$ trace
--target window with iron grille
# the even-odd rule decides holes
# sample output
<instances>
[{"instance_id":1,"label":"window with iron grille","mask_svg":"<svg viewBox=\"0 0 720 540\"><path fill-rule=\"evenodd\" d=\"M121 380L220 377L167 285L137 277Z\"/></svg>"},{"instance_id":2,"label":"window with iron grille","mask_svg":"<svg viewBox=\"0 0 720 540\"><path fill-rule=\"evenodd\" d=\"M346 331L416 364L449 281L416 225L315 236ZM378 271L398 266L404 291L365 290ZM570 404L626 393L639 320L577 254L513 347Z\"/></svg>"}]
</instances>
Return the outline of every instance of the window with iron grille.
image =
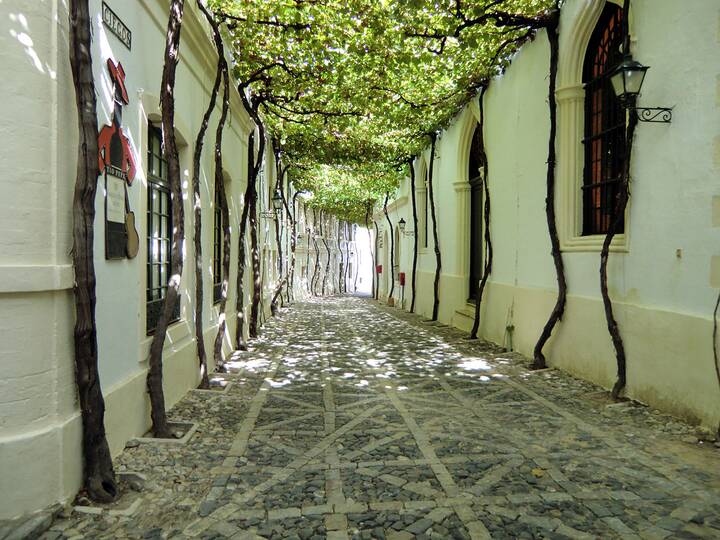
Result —
<instances>
[{"instance_id":1,"label":"window with iron grille","mask_svg":"<svg viewBox=\"0 0 720 540\"><path fill-rule=\"evenodd\" d=\"M421 199L421 213L422 217L421 232L421 245L424 249L428 247L428 225L430 217L429 212L429 201L428 197L429 193L428 177L428 173L426 170L425 176L423 180L424 188Z\"/></svg>"},{"instance_id":2,"label":"window with iron grille","mask_svg":"<svg viewBox=\"0 0 720 540\"><path fill-rule=\"evenodd\" d=\"M469 293L468 298L470 302L475 302L478 295L479 283L483 273L483 253L484 249L483 234L483 177L484 159L482 145L482 128L477 125L471 143L468 162L468 175L470 187L470 232L469 239L470 243L469 250L470 255L469 284Z\"/></svg>"},{"instance_id":3,"label":"window with iron grille","mask_svg":"<svg viewBox=\"0 0 720 540\"><path fill-rule=\"evenodd\" d=\"M171 260L172 203L168 179L167 163L163 155L161 130L151 124L149 126L147 170L148 187L147 216L147 275L146 298L146 331L150 335L156 327L165 302L170 274ZM176 321L180 315L179 298L171 318Z\"/></svg>"},{"instance_id":4,"label":"window with iron grille","mask_svg":"<svg viewBox=\"0 0 720 540\"><path fill-rule=\"evenodd\" d=\"M585 136L583 140L585 159L583 186L583 235L603 234L607 232L614 217L619 188L623 173L626 152L625 129L625 111L613 90L609 75L622 58L621 48L623 41L622 28L623 10L615 4L607 2L589 43L585 58L583 79L585 84ZM619 233L624 230L624 223L620 223Z\"/></svg>"},{"instance_id":5,"label":"window with iron grille","mask_svg":"<svg viewBox=\"0 0 720 540\"><path fill-rule=\"evenodd\" d=\"M217 303L221 300L222 292L223 272L222 268L223 246L223 220L221 207L220 193L216 185L214 197L214 224L213 257L213 303Z\"/></svg>"}]
</instances>

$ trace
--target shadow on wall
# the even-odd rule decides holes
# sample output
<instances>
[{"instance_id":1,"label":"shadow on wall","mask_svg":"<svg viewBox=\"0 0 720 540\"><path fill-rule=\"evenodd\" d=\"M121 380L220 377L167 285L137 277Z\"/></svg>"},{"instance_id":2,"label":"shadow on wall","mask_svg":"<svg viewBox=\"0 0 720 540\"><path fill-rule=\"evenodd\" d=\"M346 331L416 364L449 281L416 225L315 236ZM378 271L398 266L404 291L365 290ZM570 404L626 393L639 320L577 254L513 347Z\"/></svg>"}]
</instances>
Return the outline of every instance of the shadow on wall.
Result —
<instances>
[{"instance_id":1,"label":"shadow on wall","mask_svg":"<svg viewBox=\"0 0 720 540\"><path fill-rule=\"evenodd\" d=\"M356 232L357 270L358 274L357 279L357 288L356 293L359 295L368 296L372 295L372 274L374 270L372 255L370 251L370 247L371 237L368 230L364 227L358 227Z\"/></svg>"}]
</instances>

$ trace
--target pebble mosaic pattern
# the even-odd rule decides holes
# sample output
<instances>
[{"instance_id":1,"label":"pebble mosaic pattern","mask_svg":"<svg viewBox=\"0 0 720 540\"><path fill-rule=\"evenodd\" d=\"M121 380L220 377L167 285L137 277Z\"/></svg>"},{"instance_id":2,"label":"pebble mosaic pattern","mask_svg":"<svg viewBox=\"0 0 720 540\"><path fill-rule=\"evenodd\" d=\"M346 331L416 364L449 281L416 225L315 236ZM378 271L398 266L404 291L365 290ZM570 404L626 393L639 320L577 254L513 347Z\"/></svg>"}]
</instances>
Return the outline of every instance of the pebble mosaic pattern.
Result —
<instances>
[{"instance_id":1,"label":"pebble mosaic pattern","mask_svg":"<svg viewBox=\"0 0 720 540\"><path fill-rule=\"evenodd\" d=\"M192 391L169 412L172 420L198 423L197 431L185 446L156 443L130 444L116 462L117 470L141 472L147 479L110 508L70 512L56 521L43 538L135 538L395 540L518 538L720 538L720 451L711 445L690 444L691 427L633 403L613 404L601 389L554 370L528 372L526 359L487 343L466 340L460 332L362 298L334 297L298 303L268 323L249 351L233 355L228 391Z\"/></svg>"}]
</instances>

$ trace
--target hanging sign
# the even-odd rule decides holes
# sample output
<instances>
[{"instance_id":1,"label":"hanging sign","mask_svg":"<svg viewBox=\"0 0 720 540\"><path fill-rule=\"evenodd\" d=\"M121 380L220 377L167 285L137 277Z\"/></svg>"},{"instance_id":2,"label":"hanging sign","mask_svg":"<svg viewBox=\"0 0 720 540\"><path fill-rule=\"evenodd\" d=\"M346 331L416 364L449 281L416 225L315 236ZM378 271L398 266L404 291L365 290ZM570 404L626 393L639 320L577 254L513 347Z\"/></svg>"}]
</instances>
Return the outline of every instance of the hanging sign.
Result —
<instances>
[{"instance_id":1,"label":"hanging sign","mask_svg":"<svg viewBox=\"0 0 720 540\"><path fill-rule=\"evenodd\" d=\"M128 28L122 21L110 8L105 2L102 2L102 19L105 26L131 51L132 36L131 32Z\"/></svg>"},{"instance_id":2,"label":"hanging sign","mask_svg":"<svg viewBox=\"0 0 720 540\"><path fill-rule=\"evenodd\" d=\"M121 63L115 64L112 59L108 59L107 66L113 83L114 107L112 124L103 126L99 133L98 142L98 158L99 172L105 176L106 252L106 259L135 258L139 248L139 238L135 228L134 215L130 208L127 190L134 180L136 169L135 162L129 140L122 130L122 108L129 103L125 82L125 73Z\"/></svg>"}]
</instances>

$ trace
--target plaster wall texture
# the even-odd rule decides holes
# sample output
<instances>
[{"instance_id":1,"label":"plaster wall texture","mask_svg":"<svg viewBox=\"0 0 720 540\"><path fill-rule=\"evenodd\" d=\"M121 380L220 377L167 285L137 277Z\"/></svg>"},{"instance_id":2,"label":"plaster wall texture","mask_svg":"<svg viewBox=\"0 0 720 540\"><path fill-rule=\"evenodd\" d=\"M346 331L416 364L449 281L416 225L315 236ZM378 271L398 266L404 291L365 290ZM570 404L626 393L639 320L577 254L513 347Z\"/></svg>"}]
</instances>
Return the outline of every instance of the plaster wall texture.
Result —
<instances>
[{"instance_id":1,"label":"plaster wall texture","mask_svg":"<svg viewBox=\"0 0 720 540\"><path fill-rule=\"evenodd\" d=\"M0 103L2 117L0 155L5 173L0 183L0 225L4 233L0 243L0 368L0 493L5 494L0 519L10 518L74 496L81 484L81 425L76 400L72 335L74 322L71 258L72 204L78 141L75 97L69 63L67 4L59 0L31 2L11 0L0 3L0 62L8 75ZM129 102L123 109L123 132L129 138L138 170L128 194L140 239L140 252L134 260L105 260L104 179L98 178L94 246L97 283L97 320L100 380L106 400L106 430L113 455L121 451L128 439L143 434L150 426L145 380L150 340L145 331L147 154L148 121L160 123L159 90L168 13L166 3L159 0L107 1L132 32L132 51L128 49L102 25L100 0L90 0L93 29L92 56L97 91L99 126L112 122L112 84L105 65L108 57L124 65ZM200 381L193 327L194 279L193 218L191 178L193 145L214 79L217 59L209 27L194 2L186 3L176 84L176 132L179 142L185 209L185 261L181 284L181 320L170 327L163 354L166 404L171 406ZM247 178L247 138L254 127L244 111L235 83L231 80L231 106L223 140L225 185L228 193L232 236L225 354L232 350L239 220ZM219 100L206 133L201 169L201 204L203 211L204 334L210 362L219 320L217 306L212 303L212 269L215 129L220 113ZM272 149L268 148L266 173L259 211L267 210L267 192L275 183ZM269 316L269 296L278 272L263 259L265 274L264 316ZM264 259L276 254L274 231L258 231ZM245 280L245 306L249 306L252 278L248 269ZM270 221L259 220L260 227L269 226Z\"/></svg>"},{"instance_id":2,"label":"plaster wall texture","mask_svg":"<svg viewBox=\"0 0 720 540\"><path fill-rule=\"evenodd\" d=\"M720 6L709 0L687 3L664 0L634 0L630 19L633 56L650 67L638 106L674 106L672 124L639 124L634 142L631 193L625 234L615 242L608 267L610 293L628 354L628 396L714 427L720 420L720 389L714 375L712 351L712 314L720 281L715 281L718 235L718 168L714 145L720 131L716 60L720 55L719 29ZM549 129L548 92L549 47L545 31L539 31L535 40L522 47L505 73L492 80L484 98L485 124L484 129L491 203L491 235L494 251L493 269L483 302L481 336L530 355L555 302L557 287L545 214L546 168ZM601 1L570 0L564 4L560 24L560 68L558 74L558 117L556 206L569 294L566 313L545 349L550 364L611 388L616 376L615 354L606 327L600 292L599 274L601 237L580 237L579 187L582 177L582 118L573 107L582 106L582 63L589 36L605 2ZM440 320L469 330L474 307L467 303L469 271L469 196L467 168L468 150L478 116L477 96L438 138L434 182L442 263ZM416 312L430 317L435 263L430 222L428 248L419 250ZM394 223L403 217L412 229L412 209L408 181L398 189ZM412 272L412 236L403 237L401 271ZM430 154L428 149L415 162L419 185ZM375 220L386 227L376 210Z\"/></svg>"}]
</instances>

